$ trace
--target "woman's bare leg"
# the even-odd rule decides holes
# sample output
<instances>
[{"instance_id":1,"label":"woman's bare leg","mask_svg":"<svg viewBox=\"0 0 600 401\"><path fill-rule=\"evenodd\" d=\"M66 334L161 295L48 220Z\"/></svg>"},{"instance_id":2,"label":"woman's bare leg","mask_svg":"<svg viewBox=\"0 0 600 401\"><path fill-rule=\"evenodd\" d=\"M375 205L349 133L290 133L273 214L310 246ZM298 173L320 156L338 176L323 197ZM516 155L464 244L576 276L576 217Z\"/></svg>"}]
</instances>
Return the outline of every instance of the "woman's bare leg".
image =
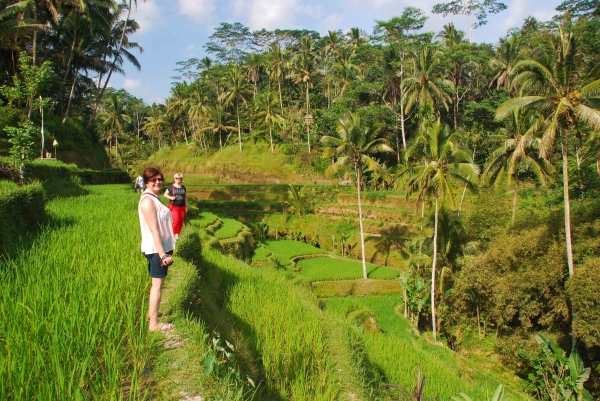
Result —
<instances>
[{"instance_id":1,"label":"woman's bare leg","mask_svg":"<svg viewBox=\"0 0 600 401\"><path fill-rule=\"evenodd\" d=\"M150 322L149 323L149 330L154 331L159 330L158 319L158 313L161 300L162 290L165 278L154 278L153 276L149 300L149 309L148 314Z\"/></svg>"}]
</instances>

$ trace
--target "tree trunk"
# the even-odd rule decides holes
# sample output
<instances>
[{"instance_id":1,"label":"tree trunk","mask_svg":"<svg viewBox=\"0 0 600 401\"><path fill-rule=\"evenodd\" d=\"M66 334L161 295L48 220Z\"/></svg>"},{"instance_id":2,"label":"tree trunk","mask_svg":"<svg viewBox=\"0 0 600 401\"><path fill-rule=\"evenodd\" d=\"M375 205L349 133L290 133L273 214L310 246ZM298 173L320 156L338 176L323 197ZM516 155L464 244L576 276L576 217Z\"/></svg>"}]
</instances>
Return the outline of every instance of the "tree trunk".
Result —
<instances>
[{"instance_id":1,"label":"tree trunk","mask_svg":"<svg viewBox=\"0 0 600 401\"><path fill-rule=\"evenodd\" d=\"M569 276L574 276L574 267L572 246L571 229L570 209L569 188L568 161L568 146L567 137L568 133L565 131L562 136L562 148L563 170L563 186L564 198L565 220L565 227L566 245Z\"/></svg>"},{"instance_id":2,"label":"tree trunk","mask_svg":"<svg viewBox=\"0 0 600 401\"><path fill-rule=\"evenodd\" d=\"M435 282L436 274L437 252L438 223L439 213L439 200L436 195L435 204L435 219L434 230L433 257L432 268L431 291L431 305L432 323L433 337L434 341L437 341L437 337L435 301Z\"/></svg>"},{"instance_id":3,"label":"tree trunk","mask_svg":"<svg viewBox=\"0 0 600 401\"><path fill-rule=\"evenodd\" d=\"M578 176L578 184L580 192L580 200L583 204L584 198L584 187L582 178L581 165L581 142L578 147L577 145L576 152L576 157Z\"/></svg>"},{"instance_id":4,"label":"tree trunk","mask_svg":"<svg viewBox=\"0 0 600 401\"><path fill-rule=\"evenodd\" d=\"M564 199L565 221L565 233L568 268L570 277L574 276L574 266L572 245L571 230L570 208L569 189L568 160L568 131L564 130L562 134L562 148L563 170L563 183ZM573 324L575 320L575 310L573 305L571 302L571 326L573 330ZM574 332L572 329L572 346L574 349L576 342L576 337Z\"/></svg>"},{"instance_id":5,"label":"tree trunk","mask_svg":"<svg viewBox=\"0 0 600 401\"><path fill-rule=\"evenodd\" d=\"M466 192L468 184L468 181L465 185L458 208L458 212L457 214L459 218L462 206ZM476 147L477 146L474 146L472 160L473 163L475 163Z\"/></svg>"},{"instance_id":6,"label":"tree trunk","mask_svg":"<svg viewBox=\"0 0 600 401\"><path fill-rule=\"evenodd\" d=\"M273 140L272 133L272 127L269 123L269 130L270 138L271 150L273 154L274 152Z\"/></svg>"},{"instance_id":7,"label":"tree trunk","mask_svg":"<svg viewBox=\"0 0 600 401\"><path fill-rule=\"evenodd\" d=\"M394 130L396 133L396 137L397 155L397 160L399 164L401 161L400 142L400 136L398 132L398 127L395 123Z\"/></svg>"},{"instance_id":8,"label":"tree trunk","mask_svg":"<svg viewBox=\"0 0 600 401\"><path fill-rule=\"evenodd\" d=\"M32 65L34 66L36 65L37 51L36 53L37 43L37 29L34 29L33 35L32 50ZM32 10L33 14L33 19L37 24L37 8L34 3L34 5ZM28 118L29 120L29 115Z\"/></svg>"},{"instance_id":9,"label":"tree trunk","mask_svg":"<svg viewBox=\"0 0 600 401\"><path fill-rule=\"evenodd\" d=\"M67 77L69 72L69 70L73 57L74 51L77 35L77 28L74 29L72 44L71 45L69 57L65 70L65 74L63 78L63 83L66 82Z\"/></svg>"},{"instance_id":10,"label":"tree trunk","mask_svg":"<svg viewBox=\"0 0 600 401\"><path fill-rule=\"evenodd\" d=\"M476 308L477 313L478 329L479 338L481 341L481 325L480 312L480 308L478 304Z\"/></svg>"},{"instance_id":11,"label":"tree trunk","mask_svg":"<svg viewBox=\"0 0 600 401\"><path fill-rule=\"evenodd\" d=\"M77 72L75 72L74 75L73 80L70 91L67 105L64 117L62 121L63 125L66 122L69 112L75 86L77 77ZM138 135L138 140L139 138L139 133Z\"/></svg>"},{"instance_id":12,"label":"tree trunk","mask_svg":"<svg viewBox=\"0 0 600 401\"><path fill-rule=\"evenodd\" d=\"M308 150L309 154L311 152L310 141L310 121L309 117L308 117L310 113L309 108L309 92L308 81L306 84L306 105L307 111L306 120L307 126L308 146Z\"/></svg>"},{"instance_id":13,"label":"tree trunk","mask_svg":"<svg viewBox=\"0 0 600 401\"><path fill-rule=\"evenodd\" d=\"M241 153L242 151L242 146L241 133L241 129L239 113L239 107L237 99L236 100L236 111L237 117L238 129L239 147Z\"/></svg>"},{"instance_id":14,"label":"tree trunk","mask_svg":"<svg viewBox=\"0 0 600 401\"><path fill-rule=\"evenodd\" d=\"M401 64L401 72L400 93L400 103L401 123L401 127L403 146L403 148L405 151L407 146L406 142L405 123L404 106L403 102L404 90L402 83L403 83L403 67Z\"/></svg>"},{"instance_id":15,"label":"tree trunk","mask_svg":"<svg viewBox=\"0 0 600 401\"><path fill-rule=\"evenodd\" d=\"M355 164L356 173L357 181L357 194L359 214L359 221L361 241L362 259L363 275L363 279L366 280L368 279L367 274L366 262L365 251L365 247L364 234L362 213L361 196L361 178L359 166Z\"/></svg>"},{"instance_id":16,"label":"tree trunk","mask_svg":"<svg viewBox=\"0 0 600 401\"><path fill-rule=\"evenodd\" d=\"M515 183L513 201L512 218L512 222L514 222L516 215L517 202L518 192L518 175L516 175L515 178Z\"/></svg>"},{"instance_id":17,"label":"tree trunk","mask_svg":"<svg viewBox=\"0 0 600 401\"><path fill-rule=\"evenodd\" d=\"M280 108L283 113L282 93L281 90L281 84L280 77L278 77L278 88L279 92Z\"/></svg>"}]
</instances>

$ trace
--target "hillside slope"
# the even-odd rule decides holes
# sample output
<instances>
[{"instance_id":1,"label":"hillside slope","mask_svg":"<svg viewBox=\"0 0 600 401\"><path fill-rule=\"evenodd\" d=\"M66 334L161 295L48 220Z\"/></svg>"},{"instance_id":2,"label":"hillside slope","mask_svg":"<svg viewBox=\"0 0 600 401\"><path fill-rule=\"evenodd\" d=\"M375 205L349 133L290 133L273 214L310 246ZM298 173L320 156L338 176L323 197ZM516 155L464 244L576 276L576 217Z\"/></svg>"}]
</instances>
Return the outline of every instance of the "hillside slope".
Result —
<instances>
[{"instance_id":1,"label":"hillside slope","mask_svg":"<svg viewBox=\"0 0 600 401\"><path fill-rule=\"evenodd\" d=\"M316 173L310 165L319 164L323 162L320 158L320 154L315 153L293 156L282 153L277 147L272 154L266 143L247 144L242 152L235 146L226 147L222 150L208 155L192 145L181 144L177 146L165 147L138 165L138 170L142 170L149 165L161 168L167 177L178 171L188 176L196 176L209 182L237 184L243 183L282 184L288 183L301 184L330 183L322 174Z\"/></svg>"}]
</instances>

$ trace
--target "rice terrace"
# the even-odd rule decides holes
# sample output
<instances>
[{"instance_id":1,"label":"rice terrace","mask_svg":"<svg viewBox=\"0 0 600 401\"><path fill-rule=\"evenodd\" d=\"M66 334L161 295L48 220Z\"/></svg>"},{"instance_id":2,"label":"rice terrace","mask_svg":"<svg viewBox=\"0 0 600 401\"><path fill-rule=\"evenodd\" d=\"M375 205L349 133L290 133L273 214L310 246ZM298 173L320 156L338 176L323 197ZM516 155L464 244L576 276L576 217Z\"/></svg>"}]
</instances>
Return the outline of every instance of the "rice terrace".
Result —
<instances>
[{"instance_id":1,"label":"rice terrace","mask_svg":"<svg viewBox=\"0 0 600 401\"><path fill-rule=\"evenodd\" d=\"M58 1L14 0L0 3L0 256L0 400L363 401L519 401L590 401L600 399L600 102L600 3L596 0L459 0L427 3L294 0L290 1Z\"/></svg>"}]
</instances>

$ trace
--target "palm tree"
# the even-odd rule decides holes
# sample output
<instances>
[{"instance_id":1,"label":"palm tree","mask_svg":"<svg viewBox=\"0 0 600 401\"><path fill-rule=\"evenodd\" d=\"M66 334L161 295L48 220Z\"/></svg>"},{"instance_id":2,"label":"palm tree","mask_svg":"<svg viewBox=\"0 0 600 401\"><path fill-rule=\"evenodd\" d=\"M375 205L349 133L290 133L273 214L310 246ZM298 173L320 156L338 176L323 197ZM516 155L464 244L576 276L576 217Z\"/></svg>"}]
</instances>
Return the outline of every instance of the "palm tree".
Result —
<instances>
[{"instance_id":1,"label":"palm tree","mask_svg":"<svg viewBox=\"0 0 600 401\"><path fill-rule=\"evenodd\" d=\"M254 106L256 111L255 118L256 123L259 124L264 123L265 129L268 127L270 139L271 151L274 152L272 129L273 125L277 123L282 124L284 121L283 117L275 111L277 103L277 95L269 88L256 98Z\"/></svg>"},{"instance_id":2,"label":"palm tree","mask_svg":"<svg viewBox=\"0 0 600 401\"><path fill-rule=\"evenodd\" d=\"M144 130L148 135L151 139L156 137L158 144L159 150L163 145L163 132L164 128L167 123L164 117L164 107L161 105L157 105L153 104L149 111L149 115L144 118Z\"/></svg>"},{"instance_id":3,"label":"palm tree","mask_svg":"<svg viewBox=\"0 0 600 401\"><path fill-rule=\"evenodd\" d=\"M285 204L289 207L288 211L297 213L300 218L302 217L305 211L307 202L307 198L305 192L306 186L299 187L289 184L288 195L288 200L285 201Z\"/></svg>"},{"instance_id":4,"label":"palm tree","mask_svg":"<svg viewBox=\"0 0 600 401\"><path fill-rule=\"evenodd\" d=\"M110 99L109 104L106 111L98 114L97 118L108 132L115 138L115 145L117 166L119 165L118 154L118 139L122 132L122 122L131 122L131 117L126 112L118 94L113 94Z\"/></svg>"},{"instance_id":5,"label":"palm tree","mask_svg":"<svg viewBox=\"0 0 600 401\"><path fill-rule=\"evenodd\" d=\"M509 129L505 131L506 135L500 146L490 154L483 175L484 182L495 181L497 188L514 185L514 190L512 216L512 221L515 220L518 194L519 174L523 172L530 172L540 181L545 184L552 165L546 160L540 157L539 153L541 140L533 135L543 122L543 120L523 117L519 110L514 110Z\"/></svg>"},{"instance_id":6,"label":"palm tree","mask_svg":"<svg viewBox=\"0 0 600 401\"><path fill-rule=\"evenodd\" d=\"M386 139L381 138L382 130L378 124L364 122L358 114L350 114L341 120L336 130L340 137L328 136L323 136L321 140L327 147L323 153L323 158L336 157L336 161L327 169L326 174L330 176L342 168L348 166L354 169L356 176L357 195L362 253L363 277L366 281L367 275L361 199L361 187L363 183L361 176L361 169L366 168L372 171L378 171L381 167L371 156L378 153L394 152Z\"/></svg>"},{"instance_id":7,"label":"palm tree","mask_svg":"<svg viewBox=\"0 0 600 401\"><path fill-rule=\"evenodd\" d=\"M124 4L120 4L115 7L113 12L110 16L110 26L103 38L106 51L103 61L109 66L107 68L108 72L103 84L104 72L99 75L97 85L96 103L92 114L90 118L90 123L93 118L101 102L113 72L124 73L122 66L125 58L137 69L142 69L137 58L128 50L136 49L142 53L143 49L138 43L129 41L129 37L139 30L139 24L134 20L129 19L130 7L128 10L128 16L126 20L119 20L120 16L125 6Z\"/></svg>"},{"instance_id":8,"label":"palm tree","mask_svg":"<svg viewBox=\"0 0 600 401\"><path fill-rule=\"evenodd\" d=\"M369 37L357 27L352 27L346 34L352 47L353 54L355 54L357 48L369 41Z\"/></svg>"},{"instance_id":9,"label":"palm tree","mask_svg":"<svg viewBox=\"0 0 600 401\"><path fill-rule=\"evenodd\" d=\"M510 89L510 79L513 74L513 68L520 58L521 40L519 36L514 34L507 38L500 39L500 44L496 50L496 56L490 60L490 67L498 71L490 83L491 88L495 83L497 88L503 88L508 92Z\"/></svg>"},{"instance_id":10,"label":"palm tree","mask_svg":"<svg viewBox=\"0 0 600 401\"><path fill-rule=\"evenodd\" d=\"M257 93L258 93L257 84L260 79L260 72L262 65L260 57L256 53L252 53L249 57L246 62L248 67L248 79L254 86L253 93L253 97L256 97Z\"/></svg>"},{"instance_id":11,"label":"palm tree","mask_svg":"<svg viewBox=\"0 0 600 401\"><path fill-rule=\"evenodd\" d=\"M241 100L244 104L247 102L247 98L252 91L251 86L245 82L241 69L238 65L231 65L226 72L225 81L225 90L218 99L223 102L223 104L227 106L235 104L235 108L237 117L239 147L241 153L242 151L241 126L239 111L239 103Z\"/></svg>"},{"instance_id":12,"label":"palm tree","mask_svg":"<svg viewBox=\"0 0 600 401\"><path fill-rule=\"evenodd\" d=\"M421 108L427 105L432 105L434 110L438 110L442 107L447 110L450 99L449 93L453 88L452 82L443 78L443 74L439 57L439 52L436 45L429 43L425 43L420 45L419 49L411 52L412 65L412 74L403 81L406 112L409 113L416 104Z\"/></svg>"},{"instance_id":13,"label":"palm tree","mask_svg":"<svg viewBox=\"0 0 600 401\"><path fill-rule=\"evenodd\" d=\"M229 113L225 110L221 104L217 104L213 107L209 106L206 107L206 113L208 120L207 127L203 129L213 132L212 133L218 136L219 140L220 150L223 148L223 144L222 135L229 133L226 139L225 144L229 136L232 132L236 131L236 127L229 125Z\"/></svg>"},{"instance_id":14,"label":"palm tree","mask_svg":"<svg viewBox=\"0 0 600 401\"><path fill-rule=\"evenodd\" d=\"M432 327L434 340L436 340L436 317L435 300L436 268L438 249L438 227L440 203L449 201L452 207L456 207L456 201L454 193L454 186L456 182L461 182L473 189L480 169L473 162L469 151L459 146L461 137L457 134L450 134L448 127L442 125L439 119L434 123L426 119L422 124L415 142L407 150L405 157L407 163L414 159L418 163L401 171L401 177L406 184L407 196L417 193L417 205L421 204L426 198L433 198L435 205L435 211L432 268L431 293Z\"/></svg>"},{"instance_id":15,"label":"palm tree","mask_svg":"<svg viewBox=\"0 0 600 401\"><path fill-rule=\"evenodd\" d=\"M323 69L326 82L327 82L327 91L328 109L330 106L331 101L330 90L330 80L328 79L329 69L331 63L335 63L337 55L340 49L343 44L343 39L341 31L328 31L327 35L321 39L324 45L323 53L324 63L324 69ZM330 57L332 61L329 63Z\"/></svg>"},{"instance_id":16,"label":"palm tree","mask_svg":"<svg viewBox=\"0 0 600 401\"><path fill-rule=\"evenodd\" d=\"M521 96L507 101L498 108L495 118L502 119L510 117L515 110L527 108L539 110L545 118L545 123L540 152L541 157L548 159L554 147L555 141L559 135L561 144L565 219L565 234L569 275L574 275L574 268L571 233L568 160L569 154L568 143L569 137L581 125L586 125L593 129L600 130L600 113L597 108L597 95L600 90L600 68L596 67L588 71L583 70L585 60L580 52L578 42L572 33L559 28L559 32L549 38L550 50L547 57L523 60L514 65L512 86L521 89Z\"/></svg>"},{"instance_id":17,"label":"palm tree","mask_svg":"<svg viewBox=\"0 0 600 401\"><path fill-rule=\"evenodd\" d=\"M281 86L281 82L282 78L286 76L287 53L283 51L278 43L272 43L268 55L269 64L267 68L268 70L271 81L276 79L278 86L280 108L283 112L283 107Z\"/></svg>"},{"instance_id":18,"label":"palm tree","mask_svg":"<svg viewBox=\"0 0 600 401\"><path fill-rule=\"evenodd\" d=\"M453 108L454 129L458 129L458 124L459 106L466 93L469 91L470 85L466 85L464 81L472 81L475 74L468 74L478 67L471 59L470 53L471 49L464 46L469 46L466 42L464 38L465 33L456 29L453 23L445 24L443 30L438 33L437 37L442 40L442 44L445 50L445 57L452 66L446 70L450 78L454 89ZM471 71L466 69L469 65ZM460 88L466 86L465 89Z\"/></svg>"},{"instance_id":19,"label":"palm tree","mask_svg":"<svg viewBox=\"0 0 600 401\"><path fill-rule=\"evenodd\" d=\"M311 149L310 144L310 106L309 87L312 86L313 78L316 68L311 56L304 52L295 55L297 56L293 65L294 71L290 76L296 84L305 85L306 91L306 114L305 118L307 122L308 150L310 154Z\"/></svg>"}]
</instances>

